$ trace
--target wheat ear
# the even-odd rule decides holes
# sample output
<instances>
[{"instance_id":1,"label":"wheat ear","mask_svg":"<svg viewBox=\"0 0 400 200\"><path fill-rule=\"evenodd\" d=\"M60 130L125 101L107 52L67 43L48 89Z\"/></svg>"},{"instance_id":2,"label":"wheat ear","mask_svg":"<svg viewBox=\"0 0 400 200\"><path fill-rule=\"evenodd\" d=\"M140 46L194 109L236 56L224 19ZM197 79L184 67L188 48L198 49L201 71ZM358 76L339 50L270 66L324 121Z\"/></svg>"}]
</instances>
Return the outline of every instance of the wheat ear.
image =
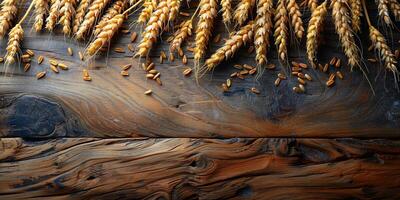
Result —
<instances>
[{"instance_id":1,"label":"wheat ear","mask_svg":"<svg viewBox=\"0 0 400 200\"><path fill-rule=\"evenodd\" d=\"M19 22L11 29L9 33L9 37L6 49L5 62L6 65L9 65L15 62L15 59L16 55L20 52L20 45L23 39L24 35L24 31L21 25L22 23L26 18L34 6L35 5L33 0L30 5L26 12Z\"/></svg>"},{"instance_id":2,"label":"wheat ear","mask_svg":"<svg viewBox=\"0 0 400 200\"><path fill-rule=\"evenodd\" d=\"M169 9L167 5L167 0L161 0L157 6L156 10L153 12L142 34L143 36L138 46L138 50L136 54L134 55L137 56L142 57L147 56L153 45L156 42L159 35L163 30L167 24L168 20Z\"/></svg>"},{"instance_id":3,"label":"wheat ear","mask_svg":"<svg viewBox=\"0 0 400 200\"><path fill-rule=\"evenodd\" d=\"M272 19L273 0L259 0L257 6L257 16L256 18L254 27L255 31L254 38L254 42L256 53L256 60L259 66L263 65L267 63L267 49L268 49L270 45L269 40L272 27L273 26Z\"/></svg>"},{"instance_id":4,"label":"wheat ear","mask_svg":"<svg viewBox=\"0 0 400 200\"><path fill-rule=\"evenodd\" d=\"M364 0L362 0L362 6L363 6L367 22L369 26L369 36L373 46L381 60L384 62L384 66L385 68L393 73L394 78L396 85L396 87L398 87L397 82L399 77L399 73L396 66L397 63L396 58L387 44L386 40L382 33L372 25L372 24L369 17Z\"/></svg>"},{"instance_id":5,"label":"wheat ear","mask_svg":"<svg viewBox=\"0 0 400 200\"><path fill-rule=\"evenodd\" d=\"M60 0L51 0L51 5L49 13L49 15L46 20L46 24L45 28L49 31L53 31L55 26L58 21L60 14L60 10L62 6L62 1Z\"/></svg>"},{"instance_id":6,"label":"wheat ear","mask_svg":"<svg viewBox=\"0 0 400 200\"><path fill-rule=\"evenodd\" d=\"M104 46L109 43L112 38L118 31L122 25L124 21L125 17L128 13L129 12L142 2L142 0L140 0L133 5L122 13L116 15L110 19L108 21L106 25L100 29L100 32L96 36L93 42L90 43L87 48L85 52L87 56L93 56Z\"/></svg>"},{"instance_id":7,"label":"wheat ear","mask_svg":"<svg viewBox=\"0 0 400 200\"><path fill-rule=\"evenodd\" d=\"M35 3L35 19L34 24L33 26L36 32L40 32L43 28L45 20L45 18L47 14L49 5L47 0L36 0Z\"/></svg>"},{"instance_id":8,"label":"wheat ear","mask_svg":"<svg viewBox=\"0 0 400 200\"><path fill-rule=\"evenodd\" d=\"M110 20L115 16L122 13L126 7L128 3L128 1L126 0L118 0L114 2L113 5L108 8L106 12L102 17L101 19L95 27L94 31L94 35L96 35L100 33L103 27L104 28L107 24L111 23L108 21Z\"/></svg>"},{"instance_id":9,"label":"wheat ear","mask_svg":"<svg viewBox=\"0 0 400 200\"><path fill-rule=\"evenodd\" d=\"M351 13L351 22L354 32L356 32L356 33L361 31L361 24L362 8L360 0L349 0L349 2Z\"/></svg>"},{"instance_id":10,"label":"wheat ear","mask_svg":"<svg viewBox=\"0 0 400 200\"><path fill-rule=\"evenodd\" d=\"M62 2L63 6L60 10L61 19L60 17L59 23L63 26L63 33L66 35L70 35L72 31L71 28L72 28L72 24L73 16L75 13L76 0L63 0Z\"/></svg>"},{"instance_id":11,"label":"wheat ear","mask_svg":"<svg viewBox=\"0 0 400 200\"><path fill-rule=\"evenodd\" d=\"M182 44L186 39L192 35L192 31L193 27L192 22L194 20L190 19L185 21L181 24L181 25L180 29L174 34L174 38L171 43L170 47L170 51L173 52L174 52L178 49L180 49Z\"/></svg>"},{"instance_id":12,"label":"wheat ear","mask_svg":"<svg viewBox=\"0 0 400 200\"><path fill-rule=\"evenodd\" d=\"M369 28L369 32L370 32L369 36L373 46L378 53L381 59L384 63L385 68L389 70L394 74L395 78L399 76L396 66L397 61L396 60L394 55L389 47L386 42L386 40L382 34L374 27L371 25Z\"/></svg>"},{"instance_id":13,"label":"wheat ear","mask_svg":"<svg viewBox=\"0 0 400 200\"><path fill-rule=\"evenodd\" d=\"M180 6L181 0L167 0L167 3L169 10L168 22L173 22L176 18L176 17L178 14Z\"/></svg>"},{"instance_id":14,"label":"wheat ear","mask_svg":"<svg viewBox=\"0 0 400 200\"><path fill-rule=\"evenodd\" d=\"M84 39L84 37L90 30L94 25L95 22L98 18L107 5L110 1L111 0L94 0L89 7L84 19L75 35L76 39Z\"/></svg>"},{"instance_id":15,"label":"wheat ear","mask_svg":"<svg viewBox=\"0 0 400 200\"><path fill-rule=\"evenodd\" d=\"M73 33L75 34L78 30L80 25L84 19L85 14L90 5L90 4L92 0L81 0L79 4L77 10L76 8L76 13L73 24Z\"/></svg>"},{"instance_id":16,"label":"wheat ear","mask_svg":"<svg viewBox=\"0 0 400 200\"><path fill-rule=\"evenodd\" d=\"M275 27L274 35L275 39L275 44L277 48L278 52L278 56L281 61L286 61L287 57L287 53L288 29L288 19L287 12L285 4L285 0L278 0L277 7L275 11L275 18L274 16L275 23L274 27Z\"/></svg>"},{"instance_id":17,"label":"wheat ear","mask_svg":"<svg viewBox=\"0 0 400 200\"><path fill-rule=\"evenodd\" d=\"M297 5L296 0L289 0L288 4L287 5L287 10L288 10L291 23L292 27L295 34L298 39L302 39L302 38L304 34L304 30L303 23L302 18L301 20L302 15L299 8L298 3Z\"/></svg>"},{"instance_id":18,"label":"wheat ear","mask_svg":"<svg viewBox=\"0 0 400 200\"><path fill-rule=\"evenodd\" d=\"M218 1L216 0L201 0L199 4L200 8L199 13L199 19L197 24L196 35L195 41L196 40L194 51L194 59L198 62L204 57L207 47L213 26L215 18L216 18L218 11L217 12L218 6Z\"/></svg>"},{"instance_id":19,"label":"wheat ear","mask_svg":"<svg viewBox=\"0 0 400 200\"><path fill-rule=\"evenodd\" d=\"M345 54L347 56L349 65L350 65L352 70L354 66L359 66L360 54L359 50L355 42L353 31L350 24L351 20L349 14L349 10L345 0L332 0L331 4L332 6L332 15L335 26L336 31L338 35Z\"/></svg>"},{"instance_id":20,"label":"wheat ear","mask_svg":"<svg viewBox=\"0 0 400 200\"><path fill-rule=\"evenodd\" d=\"M152 13L156 8L158 3L157 4L157 0L146 0L144 4L143 5L144 8L142 10L138 18L137 22L143 24L145 24L149 19Z\"/></svg>"},{"instance_id":21,"label":"wheat ear","mask_svg":"<svg viewBox=\"0 0 400 200\"><path fill-rule=\"evenodd\" d=\"M311 12L313 12L318 6L318 0L308 0L307 3L307 5Z\"/></svg>"},{"instance_id":22,"label":"wheat ear","mask_svg":"<svg viewBox=\"0 0 400 200\"><path fill-rule=\"evenodd\" d=\"M395 17L396 21L400 21L400 3L396 0L389 0L389 6L391 10L391 11Z\"/></svg>"},{"instance_id":23,"label":"wheat ear","mask_svg":"<svg viewBox=\"0 0 400 200\"><path fill-rule=\"evenodd\" d=\"M251 14L252 8L253 8L255 4L255 0L240 0L239 4L238 4L236 9L234 13L234 18L238 27L242 26L248 18L249 14L250 12Z\"/></svg>"},{"instance_id":24,"label":"wheat ear","mask_svg":"<svg viewBox=\"0 0 400 200\"><path fill-rule=\"evenodd\" d=\"M317 55L319 37L320 33L323 28L323 23L325 19L325 17L327 13L327 2L325 1L320 5L316 8L314 10L312 13L311 18L308 25L307 34L306 49L307 47L307 56L309 61L314 68L315 68L316 64L316 53Z\"/></svg>"},{"instance_id":25,"label":"wheat ear","mask_svg":"<svg viewBox=\"0 0 400 200\"><path fill-rule=\"evenodd\" d=\"M392 26L392 22L390 16L388 6L388 0L376 0L376 2L378 5L378 15L380 18L386 25L391 26Z\"/></svg>"},{"instance_id":26,"label":"wheat ear","mask_svg":"<svg viewBox=\"0 0 400 200\"><path fill-rule=\"evenodd\" d=\"M239 31L235 33L227 40L226 40L225 44L214 53L210 58L205 61L204 69L200 70L201 71L210 71L212 70L219 64L223 61L232 58L235 53L244 45L251 42L253 38L253 31L254 25L253 21L250 21L247 25L243 26Z\"/></svg>"},{"instance_id":27,"label":"wheat ear","mask_svg":"<svg viewBox=\"0 0 400 200\"><path fill-rule=\"evenodd\" d=\"M221 0L221 8L223 20L224 23L228 25L229 24L231 23L232 19L232 15L233 11L232 7L231 3L232 4L231 0Z\"/></svg>"},{"instance_id":28,"label":"wheat ear","mask_svg":"<svg viewBox=\"0 0 400 200\"><path fill-rule=\"evenodd\" d=\"M17 5L18 0L5 0L1 3L0 18L0 39L4 37L7 33L10 28L11 28L12 24L12 22L16 16L18 10Z\"/></svg>"}]
</instances>

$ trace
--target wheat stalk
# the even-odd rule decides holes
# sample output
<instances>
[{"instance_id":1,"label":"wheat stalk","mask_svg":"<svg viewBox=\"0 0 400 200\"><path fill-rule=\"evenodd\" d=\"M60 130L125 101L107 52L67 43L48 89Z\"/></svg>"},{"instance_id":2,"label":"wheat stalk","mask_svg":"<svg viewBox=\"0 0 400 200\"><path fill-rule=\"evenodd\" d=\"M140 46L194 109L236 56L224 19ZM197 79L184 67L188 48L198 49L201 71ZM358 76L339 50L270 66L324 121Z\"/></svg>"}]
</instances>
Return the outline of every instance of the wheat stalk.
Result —
<instances>
[{"instance_id":1,"label":"wheat stalk","mask_svg":"<svg viewBox=\"0 0 400 200\"><path fill-rule=\"evenodd\" d=\"M86 54L90 56L91 56L95 55L98 51L99 50L109 42L114 35L122 25L124 20L124 15L122 14L118 14L111 18L108 22L101 30L94 41L90 43L86 50Z\"/></svg>"},{"instance_id":2,"label":"wheat stalk","mask_svg":"<svg viewBox=\"0 0 400 200\"><path fill-rule=\"evenodd\" d=\"M144 8L142 10L138 18L137 22L140 23L145 24L149 19L152 13L157 6L157 0L146 0L144 4L143 5Z\"/></svg>"},{"instance_id":3,"label":"wheat stalk","mask_svg":"<svg viewBox=\"0 0 400 200\"><path fill-rule=\"evenodd\" d=\"M207 47L213 26L214 21L217 15L218 11L217 12L218 6L218 1L216 0L201 0L199 4L200 8L199 13L199 19L197 24L196 35L196 44L194 50L194 59L198 62L204 57Z\"/></svg>"},{"instance_id":4,"label":"wheat stalk","mask_svg":"<svg viewBox=\"0 0 400 200\"><path fill-rule=\"evenodd\" d=\"M59 22L63 27L63 33L66 35L70 35L71 33L72 20L74 13L75 15L75 10L76 0L63 0L62 2L63 6L61 7L60 12L61 17L59 21Z\"/></svg>"},{"instance_id":5,"label":"wheat stalk","mask_svg":"<svg viewBox=\"0 0 400 200\"><path fill-rule=\"evenodd\" d=\"M35 2L33 0L24 15L16 25L10 30L9 34L9 38L6 49L5 62L6 65L9 65L15 62L15 58L16 56L20 51L20 45L23 39L24 35L24 31L21 25L22 23L26 18L27 17L34 6ZM3 3L6 1L8 0L5 0Z\"/></svg>"},{"instance_id":6,"label":"wheat stalk","mask_svg":"<svg viewBox=\"0 0 400 200\"><path fill-rule=\"evenodd\" d=\"M323 24L325 17L327 13L327 3L326 1L320 5L316 8L312 12L311 18L308 25L307 34L306 49L307 47L307 56L309 61L314 68L315 68L316 57L318 46L318 42L320 33L323 28Z\"/></svg>"},{"instance_id":7,"label":"wheat stalk","mask_svg":"<svg viewBox=\"0 0 400 200\"><path fill-rule=\"evenodd\" d=\"M395 17L396 21L399 21L400 19L400 3L396 0L389 0L389 6L391 10L391 11Z\"/></svg>"},{"instance_id":8,"label":"wheat stalk","mask_svg":"<svg viewBox=\"0 0 400 200\"><path fill-rule=\"evenodd\" d=\"M172 22L176 19L176 15L177 16L179 11L180 5L181 0L167 0L167 4L169 9L168 22Z\"/></svg>"},{"instance_id":9,"label":"wheat stalk","mask_svg":"<svg viewBox=\"0 0 400 200\"><path fill-rule=\"evenodd\" d=\"M389 70L394 74L395 78L399 76L396 66L397 61L394 55L391 50L387 44L386 40L382 34L374 27L371 24L369 27L369 35L371 42L381 59L384 63L385 68Z\"/></svg>"},{"instance_id":10,"label":"wheat stalk","mask_svg":"<svg viewBox=\"0 0 400 200\"><path fill-rule=\"evenodd\" d=\"M221 0L221 9L222 13L223 21L225 24L230 24L232 19L232 15L233 11L231 3L231 0Z\"/></svg>"},{"instance_id":11,"label":"wheat stalk","mask_svg":"<svg viewBox=\"0 0 400 200\"><path fill-rule=\"evenodd\" d=\"M192 21L194 20L190 19L188 20L183 22L181 25L180 29L174 34L174 38L171 43L170 47L170 51L173 52L174 52L178 49L180 49L182 44L188 37L192 35L192 28L193 30Z\"/></svg>"},{"instance_id":12,"label":"wheat stalk","mask_svg":"<svg viewBox=\"0 0 400 200\"><path fill-rule=\"evenodd\" d=\"M84 39L84 37L90 30L94 25L95 22L98 18L107 5L110 1L111 0L93 0L93 1L89 7L84 19L75 35L76 39Z\"/></svg>"},{"instance_id":13,"label":"wheat stalk","mask_svg":"<svg viewBox=\"0 0 400 200\"><path fill-rule=\"evenodd\" d=\"M116 34L121 27L125 19L125 17L128 13L129 12L142 2L144 0L139 0L141 1L138 1L129 8L122 13L118 14L117 14L110 19L108 20L106 25L100 29L99 28L100 31L96 36L93 42L90 43L87 48L85 52L85 54L89 56L93 56L104 46L111 41L112 37ZM127 3L127 1L123 1L123 3Z\"/></svg>"},{"instance_id":14,"label":"wheat stalk","mask_svg":"<svg viewBox=\"0 0 400 200\"><path fill-rule=\"evenodd\" d=\"M46 24L45 28L49 31L53 31L56 24L59 18L60 14L60 10L62 6L62 1L60 0L51 0L51 5L49 13L49 15L46 20Z\"/></svg>"},{"instance_id":15,"label":"wheat stalk","mask_svg":"<svg viewBox=\"0 0 400 200\"><path fill-rule=\"evenodd\" d=\"M269 40L270 35L272 26L273 26L272 19L273 0L259 0L257 6L257 16L256 18L254 27L255 31L254 38L254 42L256 53L256 60L258 64L260 66L267 63L267 50L270 45Z\"/></svg>"},{"instance_id":16,"label":"wheat stalk","mask_svg":"<svg viewBox=\"0 0 400 200\"><path fill-rule=\"evenodd\" d=\"M129 0L129 5L131 6L135 5L138 1L139 0Z\"/></svg>"},{"instance_id":17,"label":"wheat stalk","mask_svg":"<svg viewBox=\"0 0 400 200\"><path fill-rule=\"evenodd\" d=\"M35 21L33 26L36 32L40 32L43 28L45 20L46 14L47 14L49 5L47 0L35 0Z\"/></svg>"},{"instance_id":18,"label":"wheat stalk","mask_svg":"<svg viewBox=\"0 0 400 200\"><path fill-rule=\"evenodd\" d=\"M153 12L147 24L143 33L142 32L143 37L138 46L138 50L136 54L134 55L137 56L142 57L147 56L154 43L157 42L157 39L160 33L162 32L166 25L168 19L169 9L167 4L167 0L161 0L157 6L156 10Z\"/></svg>"},{"instance_id":19,"label":"wheat stalk","mask_svg":"<svg viewBox=\"0 0 400 200\"><path fill-rule=\"evenodd\" d=\"M18 0L5 0L1 3L0 18L0 39L4 37L7 33L10 28L11 28L12 24L12 22L16 16L18 10L17 5Z\"/></svg>"},{"instance_id":20,"label":"wheat stalk","mask_svg":"<svg viewBox=\"0 0 400 200\"><path fill-rule=\"evenodd\" d=\"M5 58L5 63L7 64L11 64L15 62L15 57L20 50L20 43L22 42L23 38L24 32L20 24L17 24L14 28L13 27L9 33L9 38L8 43L6 48L7 52Z\"/></svg>"},{"instance_id":21,"label":"wheat stalk","mask_svg":"<svg viewBox=\"0 0 400 200\"><path fill-rule=\"evenodd\" d=\"M360 0L349 0L349 2L351 13L351 22L353 29L356 33L361 31L361 23L362 9Z\"/></svg>"},{"instance_id":22,"label":"wheat stalk","mask_svg":"<svg viewBox=\"0 0 400 200\"><path fill-rule=\"evenodd\" d=\"M234 18L236 22L237 26L242 26L248 18L249 13L251 13L251 11L255 4L255 0L240 0L240 1L234 13Z\"/></svg>"},{"instance_id":23,"label":"wheat stalk","mask_svg":"<svg viewBox=\"0 0 400 200\"><path fill-rule=\"evenodd\" d=\"M108 8L106 12L102 17L101 19L95 27L94 31L94 35L96 35L100 33L103 27L104 28L109 22L110 24L109 20L113 18L115 16L122 13L126 7L128 2L127 0L118 0L114 2L113 5Z\"/></svg>"},{"instance_id":24,"label":"wheat stalk","mask_svg":"<svg viewBox=\"0 0 400 200\"><path fill-rule=\"evenodd\" d=\"M390 1L386 0L376 0L376 2L378 5L378 15L380 18L386 25L391 26L392 26L392 22L389 14L388 3Z\"/></svg>"},{"instance_id":25,"label":"wheat stalk","mask_svg":"<svg viewBox=\"0 0 400 200\"><path fill-rule=\"evenodd\" d=\"M296 2L296 0L289 0L288 5L287 3L287 8L293 29L293 30L295 34L298 39L302 39L304 32L303 22L301 18L302 16L298 5Z\"/></svg>"},{"instance_id":26,"label":"wheat stalk","mask_svg":"<svg viewBox=\"0 0 400 200\"><path fill-rule=\"evenodd\" d=\"M278 52L278 56L282 61L286 61L287 57L287 47L288 35L287 31L288 27L288 19L287 12L285 4L285 0L278 0L277 7L275 11L275 18L274 16L275 24L275 29L274 34L275 40L275 44L277 48Z\"/></svg>"},{"instance_id":27,"label":"wheat stalk","mask_svg":"<svg viewBox=\"0 0 400 200\"><path fill-rule=\"evenodd\" d=\"M345 54L347 56L349 65L350 65L352 70L354 66L359 66L360 54L354 38L353 31L350 24L351 20L349 14L349 10L345 0L332 0L331 4L332 8L332 15L335 26L336 31L338 35Z\"/></svg>"},{"instance_id":28,"label":"wheat stalk","mask_svg":"<svg viewBox=\"0 0 400 200\"><path fill-rule=\"evenodd\" d=\"M247 43L250 43L253 38L253 28L254 24L251 20L247 25L243 26L239 31L235 33L227 40L226 41L224 45L220 48L208 59L205 62L205 70L210 71L212 70L219 64L223 61L232 58L235 53L244 45ZM202 70L199 71L204 71L204 69Z\"/></svg>"},{"instance_id":29,"label":"wheat stalk","mask_svg":"<svg viewBox=\"0 0 400 200\"><path fill-rule=\"evenodd\" d=\"M76 33L78 30L80 25L84 19L85 14L90 5L90 4L92 0L81 0L79 4L77 10L76 8L76 13L73 24L73 33Z\"/></svg>"}]
</instances>

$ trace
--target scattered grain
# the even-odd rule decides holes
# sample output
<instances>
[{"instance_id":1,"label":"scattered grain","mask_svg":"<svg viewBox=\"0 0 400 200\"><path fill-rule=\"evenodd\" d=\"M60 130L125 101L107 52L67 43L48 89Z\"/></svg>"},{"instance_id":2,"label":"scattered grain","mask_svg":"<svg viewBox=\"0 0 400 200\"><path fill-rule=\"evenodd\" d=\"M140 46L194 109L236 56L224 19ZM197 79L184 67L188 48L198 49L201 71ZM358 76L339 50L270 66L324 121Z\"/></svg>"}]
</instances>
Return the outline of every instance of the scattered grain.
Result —
<instances>
[{"instance_id":1,"label":"scattered grain","mask_svg":"<svg viewBox=\"0 0 400 200\"><path fill-rule=\"evenodd\" d=\"M143 93L146 95L151 95L152 94L152 90L148 90Z\"/></svg>"},{"instance_id":2,"label":"scattered grain","mask_svg":"<svg viewBox=\"0 0 400 200\"><path fill-rule=\"evenodd\" d=\"M343 80L344 78L343 74L339 71L338 72L337 70L336 75L339 79Z\"/></svg>"},{"instance_id":3,"label":"scattered grain","mask_svg":"<svg viewBox=\"0 0 400 200\"><path fill-rule=\"evenodd\" d=\"M184 76L187 76L191 74L192 70L191 68L188 68L186 69L182 72Z\"/></svg>"},{"instance_id":4,"label":"scattered grain","mask_svg":"<svg viewBox=\"0 0 400 200\"><path fill-rule=\"evenodd\" d=\"M63 70L67 70L70 68L68 66L62 63L60 63L59 62L58 67Z\"/></svg>"},{"instance_id":5,"label":"scattered grain","mask_svg":"<svg viewBox=\"0 0 400 200\"><path fill-rule=\"evenodd\" d=\"M37 59L37 61L39 65L43 63L44 59L44 57L43 56L39 56Z\"/></svg>"},{"instance_id":6,"label":"scattered grain","mask_svg":"<svg viewBox=\"0 0 400 200\"><path fill-rule=\"evenodd\" d=\"M305 74L304 76L307 80L312 81L312 77L308 74Z\"/></svg>"},{"instance_id":7,"label":"scattered grain","mask_svg":"<svg viewBox=\"0 0 400 200\"><path fill-rule=\"evenodd\" d=\"M125 70L123 70L119 73L123 76L129 76L129 72Z\"/></svg>"},{"instance_id":8,"label":"scattered grain","mask_svg":"<svg viewBox=\"0 0 400 200\"><path fill-rule=\"evenodd\" d=\"M120 47L116 47L115 49L114 47L114 51L118 53L125 53L125 50L124 49Z\"/></svg>"},{"instance_id":9,"label":"scattered grain","mask_svg":"<svg viewBox=\"0 0 400 200\"><path fill-rule=\"evenodd\" d=\"M41 78L45 77L46 73L46 71L41 71L43 72L39 72L36 74L36 78L39 79L43 79Z\"/></svg>"},{"instance_id":10,"label":"scattered grain","mask_svg":"<svg viewBox=\"0 0 400 200\"><path fill-rule=\"evenodd\" d=\"M50 68L53 72L58 73L59 73L59 71L57 67L58 66L50 65Z\"/></svg>"},{"instance_id":11,"label":"scattered grain","mask_svg":"<svg viewBox=\"0 0 400 200\"><path fill-rule=\"evenodd\" d=\"M30 69L31 65L30 63L26 63L24 66L24 72L26 72Z\"/></svg>"},{"instance_id":12,"label":"scattered grain","mask_svg":"<svg viewBox=\"0 0 400 200\"><path fill-rule=\"evenodd\" d=\"M253 87L251 88L251 92L252 92L256 94L260 94L260 92L257 88Z\"/></svg>"},{"instance_id":13,"label":"scattered grain","mask_svg":"<svg viewBox=\"0 0 400 200\"><path fill-rule=\"evenodd\" d=\"M68 54L71 56L73 56L73 52L72 48L69 47L67 50Z\"/></svg>"},{"instance_id":14,"label":"scattered grain","mask_svg":"<svg viewBox=\"0 0 400 200\"><path fill-rule=\"evenodd\" d=\"M182 63L186 65L188 61L187 62L187 58L185 54L182 59Z\"/></svg>"},{"instance_id":15,"label":"scattered grain","mask_svg":"<svg viewBox=\"0 0 400 200\"><path fill-rule=\"evenodd\" d=\"M84 56L82 52L80 51L79 50L78 54L81 61L85 60L84 59Z\"/></svg>"},{"instance_id":16,"label":"scattered grain","mask_svg":"<svg viewBox=\"0 0 400 200\"><path fill-rule=\"evenodd\" d=\"M339 68L341 65L341 60L340 59L336 59L338 60L336 61L334 66L337 68Z\"/></svg>"},{"instance_id":17,"label":"scattered grain","mask_svg":"<svg viewBox=\"0 0 400 200\"><path fill-rule=\"evenodd\" d=\"M279 85L281 81L282 80L278 77L275 81L275 83L274 81L275 86L279 86Z\"/></svg>"}]
</instances>

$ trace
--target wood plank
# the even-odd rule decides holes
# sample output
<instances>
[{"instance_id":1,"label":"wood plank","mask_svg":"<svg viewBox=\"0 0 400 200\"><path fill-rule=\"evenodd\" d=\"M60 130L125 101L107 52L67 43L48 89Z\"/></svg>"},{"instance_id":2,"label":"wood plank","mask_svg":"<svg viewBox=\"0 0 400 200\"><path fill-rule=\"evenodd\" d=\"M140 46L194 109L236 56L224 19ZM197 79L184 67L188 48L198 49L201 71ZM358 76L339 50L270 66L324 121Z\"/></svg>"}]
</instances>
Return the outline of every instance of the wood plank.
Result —
<instances>
[{"instance_id":1,"label":"wood plank","mask_svg":"<svg viewBox=\"0 0 400 200\"><path fill-rule=\"evenodd\" d=\"M346 139L288 139L265 138L253 139L249 138L223 139L191 139L187 138L153 139L106 139L84 138L58 139L39 141L24 140L20 138L2 138L0 142L0 199L163 199L325 199L400 199L400 141L378 139L370 140Z\"/></svg>"},{"instance_id":2,"label":"wood plank","mask_svg":"<svg viewBox=\"0 0 400 200\"><path fill-rule=\"evenodd\" d=\"M84 51L85 44L66 38L60 32L37 34L30 30L30 24L25 24L26 36L22 47L34 50L37 55L44 55L46 59L45 64L39 65L34 61L29 72L24 73L20 67L11 66L7 69L14 74L4 75L5 68L1 67L0 86L0 137L30 137L35 138L74 137L206 137L214 138L243 137L347 137L374 138L400 138L400 94L394 90L392 77L384 73L379 66L366 62L371 72L369 76L376 92L374 96L361 72L357 70L351 74L346 66L341 70L345 75L345 80L339 82L330 90L323 85L329 75L312 70L308 70L315 80L307 84L307 94L293 94L292 87L297 84L295 78L285 81L278 87L272 86L277 74L283 67L276 58L274 47L270 50L269 61L279 67L273 71L266 71L261 79L256 81L251 77L241 80L235 79L229 92L223 93L219 87L235 69L231 66L235 63L246 63L254 65L254 54L248 54L244 48L232 61L223 64L197 84L193 77L186 78L181 74L185 67L180 61L157 64L157 68L162 74L163 87L158 86L154 81L146 80L137 59L131 60L131 52L120 54L111 51L105 60L106 55L99 56L94 62L79 62L77 51ZM329 16L324 35L325 43L319 53L320 61L324 63L334 56L344 58ZM47 62L49 58L55 58L68 65L71 69L58 74L52 73ZM290 53L290 59L305 62L303 42L292 47ZM129 35L119 34L112 43L110 48L125 47L129 42ZM161 50L168 51L167 42L161 42L150 55L156 60ZM129 77L121 77L120 66L129 63L133 64ZM90 66L91 82L82 81L82 66ZM221 33L223 38L227 38L227 32L221 23L217 23L214 34ZM45 70L49 71L44 80L36 80L35 73ZM369 42L363 42L364 58L372 57L373 52L366 52ZM254 86L262 90L260 95L252 94L249 89ZM74 56L67 56L67 47L72 47L75 51ZM222 43L210 45L210 52L214 52ZM153 89L153 96L146 96L142 93L148 89ZM360 37L360 41L368 41L366 30ZM400 38L398 32L393 31L393 42ZM136 25L131 29L140 33L141 27ZM0 48L4 51L6 41L1 41ZM377 71L381 71L378 80L374 82ZM171 33L164 33L164 41ZM135 17L130 17L128 26ZM399 47L396 41L392 48ZM192 54L187 51L187 55L192 59ZM188 66L194 66L191 59ZM307 12L304 18L309 17Z\"/></svg>"}]
</instances>

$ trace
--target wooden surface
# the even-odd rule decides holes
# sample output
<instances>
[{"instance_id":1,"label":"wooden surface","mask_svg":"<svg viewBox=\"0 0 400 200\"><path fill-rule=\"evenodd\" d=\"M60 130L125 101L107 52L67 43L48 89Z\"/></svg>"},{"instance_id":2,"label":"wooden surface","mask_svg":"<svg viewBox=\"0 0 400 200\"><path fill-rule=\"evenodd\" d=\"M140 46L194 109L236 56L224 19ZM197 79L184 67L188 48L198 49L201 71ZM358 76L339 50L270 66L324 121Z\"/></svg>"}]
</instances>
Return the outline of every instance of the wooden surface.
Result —
<instances>
[{"instance_id":1,"label":"wooden surface","mask_svg":"<svg viewBox=\"0 0 400 200\"><path fill-rule=\"evenodd\" d=\"M164 42L157 45L150 55L156 63L156 69L161 72L163 86L159 86L153 81L146 80L145 75L139 64L141 60L131 58L132 54L126 47L129 42L129 35L119 34L110 47L125 47L126 53L122 54L111 51L88 62L79 61L77 51L83 51L86 44L67 39L60 32L35 34L31 29L31 24L24 24L25 36L23 47L45 57L45 63L38 66L35 59L29 72L23 72L22 66L0 67L0 199L227 199L399 199L400 183L400 94L395 90L391 75L385 73L381 66L364 61L370 72L368 76L372 83L376 96L359 70L352 72L345 65L340 69L346 77L330 89L323 86L329 75L313 70L306 70L315 80L307 84L307 94L294 94L292 88L297 82L293 77L276 88L273 84L278 73L284 68L277 59L275 48L270 49L269 61L277 65L277 70L266 70L258 82L250 75L244 80L235 79L229 92L223 93L220 86L235 70L232 64L254 64L254 54L249 54L245 47L232 61L224 63L197 84L193 77L183 77L182 72L186 67L179 60L158 65L158 57L161 50L168 52L168 45ZM333 56L344 58L329 16L324 33L325 41L318 55L322 63L328 62ZM290 60L305 62L303 42L290 47ZM56 74L50 71L48 61L50 57L68 65L70 69ZM362 42L364 58L373 57L373 52L367 52L369 42L365 30L358 39ZM120 66L129 63L133 64L129 77L121 77ZM398 48L399 31L392 31L390 43L392 49ZM221 33L223 38L227 38L227 32L221 23L217 23L214 35ZM82 80L83 68L89 68L93 81L87 82ZM35 73L47 70L46 78L36 81ZM140 32L141 27L131 23L134 16L125 25L132 25L132 31ZM0 54L4 56L6 41L0 42ZM261 92L260 96L250 92L250 87L257 87ZM210 45L210 52L214 52L223 42ZM75 53L72 57L67 55L67 47L73 48ZM153 89L153 96L146 96L142 93L148 89ZM190 59L188 67L193 67L191 52L185 51ZM163 40L170 35L164 33ZM310 14L305 12L305 20Z\"/></svg>"},{"instance_id":2,"label":"wooden surface","mask_svg":"<svg viewBox=\"0 0 400 200\"><path fill-rule=\"evenodd\" d=\"M70 139L55 139L36 142L13 138L0 139L0 196L4 199L167 199L316 199L399 199L400 195L398 191L400 184L400 141L384 140L328 139L199 139L94 139L90 138Z\"/></svg>"}]
</instances>

